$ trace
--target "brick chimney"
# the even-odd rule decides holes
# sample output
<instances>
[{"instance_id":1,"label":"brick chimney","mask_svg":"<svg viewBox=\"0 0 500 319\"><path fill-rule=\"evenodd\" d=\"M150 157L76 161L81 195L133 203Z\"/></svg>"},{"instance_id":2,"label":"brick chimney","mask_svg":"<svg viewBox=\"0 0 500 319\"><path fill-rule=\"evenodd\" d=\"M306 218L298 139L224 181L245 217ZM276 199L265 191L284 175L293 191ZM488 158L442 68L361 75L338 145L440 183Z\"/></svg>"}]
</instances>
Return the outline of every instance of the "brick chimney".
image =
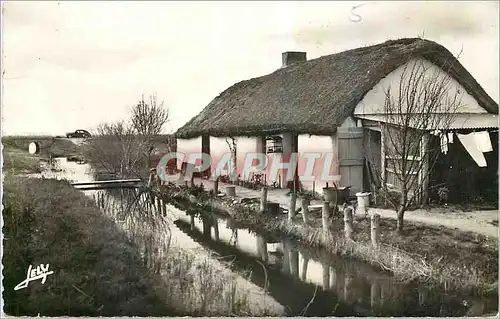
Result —
<instances>
[{"instance_id":1,"label":"brick chimney","mask_svg":"<svg viewBox=\"0 0 500 319\"><path fill-rule=\"evenodd\" d=\"M282 53L282 68L289 66L292 64L299 62L303 62L307 61L306 52L288 51Z\"/></svg>"}]
</instances>

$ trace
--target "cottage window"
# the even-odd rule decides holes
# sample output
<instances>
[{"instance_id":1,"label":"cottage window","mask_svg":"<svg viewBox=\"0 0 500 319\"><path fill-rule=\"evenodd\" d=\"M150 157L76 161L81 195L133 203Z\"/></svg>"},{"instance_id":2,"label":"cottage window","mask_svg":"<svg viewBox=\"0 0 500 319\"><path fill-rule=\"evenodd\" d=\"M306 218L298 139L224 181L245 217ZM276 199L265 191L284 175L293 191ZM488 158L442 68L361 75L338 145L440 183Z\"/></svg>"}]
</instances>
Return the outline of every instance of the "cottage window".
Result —
<instances>
[{"instance_id":1,"label":"cottage window","mask_svg":"<svg viewBox=\"0 0 500 319\"><path fill-rule=\"evenodd\" d=\"M281 136L270 136L266 138L266 153L282 153L283 149L283 140Z\"/></svg>"}]
</instances>

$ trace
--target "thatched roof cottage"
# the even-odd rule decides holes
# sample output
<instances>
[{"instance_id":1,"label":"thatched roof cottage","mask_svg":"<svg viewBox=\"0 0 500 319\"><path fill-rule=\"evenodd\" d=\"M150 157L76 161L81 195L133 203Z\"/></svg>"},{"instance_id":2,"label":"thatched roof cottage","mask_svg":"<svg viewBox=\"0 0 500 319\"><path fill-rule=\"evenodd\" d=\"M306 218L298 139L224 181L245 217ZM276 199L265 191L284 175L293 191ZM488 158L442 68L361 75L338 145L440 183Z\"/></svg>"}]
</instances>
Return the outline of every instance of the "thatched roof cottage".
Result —
<instances>
[{"instance_id":1,"label":"thatched roof cottage","mask_svg":"<svg viewBox=\"0 0 500 319\"><path fill-rule=\"evenodd\" d=\"M353 191L366 190L366 145L370 143L367 133L383 135L383 124L388 121L381 110L385 99L385 88L400 81L401 69L415 61L425 63L428 67L449 74L453 81L452 85L459 89L463 106L449 127L440 129L467 130L498 130L498 105L484 90L473 77L446 48L434 42L417 38L388 41L375 45L350 50L310 60L306 59L306 52L286 52L282 54L282 66L270 74L237 83L224 91L207 105L204 110L176 131L180 152L184 143L212 150L212 144L218 144L223 150L225 146L224 137L236 137L238 154L243 151L266 151L266 137L281 136L282 153L314 150L331 151L337 154L335 171L342 176L341 185L352 186ZM493 162L488 166L496 171L498 164ZM382 153L379 146L378 153Z\"/></svg>"}]
</instances>

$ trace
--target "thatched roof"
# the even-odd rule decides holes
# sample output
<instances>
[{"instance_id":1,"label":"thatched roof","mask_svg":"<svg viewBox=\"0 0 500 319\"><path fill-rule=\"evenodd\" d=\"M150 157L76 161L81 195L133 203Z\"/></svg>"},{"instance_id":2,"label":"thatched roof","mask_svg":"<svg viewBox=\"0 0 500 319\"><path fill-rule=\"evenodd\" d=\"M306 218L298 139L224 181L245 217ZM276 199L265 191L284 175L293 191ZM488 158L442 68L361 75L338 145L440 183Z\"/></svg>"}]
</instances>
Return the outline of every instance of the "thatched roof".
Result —
<instances>
[{"instance_id":1,"label":"thatched roof","mask_svg":"<svg viewBox=\"0 0 500 319\"><path fill-rule=\"evenodd\" d=\"M341 123L353 113L355 107L368 91L383 78L413 57L422 57L444 69L464 87L487 112L498 114L498 104L490 97L470 74L446 48L434 42L417 38L406 39L392 40L379 44L346 51L291 65L264 76L240 82L227 89L206 106L204 110L193 118L177 131L176 136L180 138L189 138L207 134L213 136L253 136L273 134L285 131L292 131L302 134L332 134Z\"/></svg>"}]
</instances>

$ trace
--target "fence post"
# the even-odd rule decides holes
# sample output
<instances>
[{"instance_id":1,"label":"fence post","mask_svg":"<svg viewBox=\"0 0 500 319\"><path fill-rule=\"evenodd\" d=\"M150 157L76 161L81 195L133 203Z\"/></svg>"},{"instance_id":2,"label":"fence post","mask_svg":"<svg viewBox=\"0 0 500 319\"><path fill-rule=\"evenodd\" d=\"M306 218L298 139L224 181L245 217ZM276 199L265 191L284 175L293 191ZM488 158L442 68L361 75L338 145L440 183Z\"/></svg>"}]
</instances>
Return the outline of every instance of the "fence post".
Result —
<instances>
[{"instance_id":1,"label":"fence post","mask_svg":"<svg viewBox=\"0 0 500 319\"><path fill-rule=\"evenodd\" d=\"M297 194L294 192L293 191L290 195L290 202L288 216L288 220L291 221L292 221L295 216L296 206Z\"/></svg>"},{"instance_id":2,"label":"fence post","mask_svg":"<svg viewBox=\"0 0 500 319\"><path fill-rule=\"evenodd\" d=\"M161 200L159 196L156 196L157 202L157 214L160 215L162 214L162 205Z\"/></svg>"},{"instance_id":3,"label":"fence post","mask_svg":"<svg viewBox=\"0 0 500 319\"><path fill-rule=\"evenodd\" d=\"M324 231L328 231L329 227L328 218L330 210L330 206L328 201L324 201L323 203L322 210L322 227Z\"/></svg>"},{"instance_id":4,"label":"fence post","mask_svg":"<svg viewBox=\"0 0 500 319\"><path fill-rule=\"evenodd\" d=\"M218 178L216 178L213 185L213 191L215 196L217 196L219 191L218 190L218 186L219 182Z\"/></svg>"},{"instance_id":5,"label":"fence post","mask_svg":"<svg viewBox=\"0 0 500 319\"><path fill-rule=\"evenodd\" d=\"M378 247L379 241L379 227L380 215L376 213L374 213L371 217L371 238L372 244L374 247Z\"/></svg>"},{"instance_id":6,"label":"fence post","mask_svg":"<svg viewBox=\"0 0 500 319\"><path fill-rule=\"evenodd\" d=\"M308 212L310 201L308 198L302 198L301 202L302 214L304 225L308 225Z\"/></svg>"},{"instance_id":7,"label":"fence post","mask_svg":"<svg viewBox=\"0 0 500 319\"><path fill-rule=\"evenodd\" d=\"M267 199L268 190L267 187L263 187L262 190L261 195L260 208L260 212L263 213L264 213L266 209Z\"/></svg>"},{"instance_id":8,"label":"fence post","mask_svg":"<svg viewBox=\"0 0 500 319\"><path fill-rule=\"evenodd\" d=\"M352 208L348 207L344 209L344 225L345 235L346 239L352 239L353 231L353 213Z\"/></svg>"},{"instance_id":9,"label":"fence post","mask_svg":"<svg viewBox=\"0 0 500 319\"><path fill-rule=\"evenodd\" d=\"M226 195L229 197L235 197L236 195L236 190L235 186L231 186L233 185L229 186L226 186Z\"/></svg>"},{"instance_id":10,"label":"fence post","mask_svg":"<svg viewBox=\"0 0 500 319\"><path fill-rule=\"evenodd\" d=\"M162 200L163 216L166 216L167 215L166 200L164 199Z\"/></svg>"}]
</instances>

